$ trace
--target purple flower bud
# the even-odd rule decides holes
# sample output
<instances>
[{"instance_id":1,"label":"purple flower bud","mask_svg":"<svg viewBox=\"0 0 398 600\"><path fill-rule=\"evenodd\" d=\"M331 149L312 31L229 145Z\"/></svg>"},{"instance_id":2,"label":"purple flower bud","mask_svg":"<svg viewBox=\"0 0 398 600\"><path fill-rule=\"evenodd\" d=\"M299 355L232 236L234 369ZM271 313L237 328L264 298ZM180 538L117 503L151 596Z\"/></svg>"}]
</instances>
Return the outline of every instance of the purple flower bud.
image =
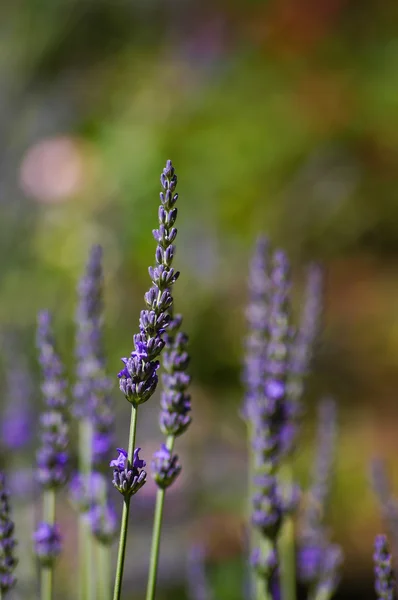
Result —
<instances>
[{"instance_id":1,"label":"purple flower bud","mask_svg":"<svg viewBox=\"0 0 398 600\"><path fill-rule=\"evenodd\" d=\"M269 580L276 569L278 565L277 554L275 547L271 545L267 548L255 548L252 553L250 559L251 565L258 574L263 578Z\"/></svg>"},{"instance_id":2,"label":"purple flower bud","mask_svg":"<svg viewBox=\"0 0 398 600\"><path fill-rule=\"evenodd\" d=\"M134 495L146 482L146 472L142 468L146 465L145 461L139 459L139 454L140 448L135 449L133 457L133 464L130 463L127 452L122 448L117 448L119 455L118 457L110 462L110 466L113 467L113 485L121 494L127 497Z\"/></svg>"},{"instance_id":3,"label":"purple flower bud","mask_svg":"<svg viewBox=\"0 0 398 600\"><path fill-rule=\"evenodd\" d=\"M379 535L375 537L374 552L374 562L375 566L374 570L375 576L375 589L378 599L383 600L393 600L395 583L392 565L392 557L388 545L387 539L385 535Z\"/></svg>"},{"instance_id":4,"label":"purple flower bud","mask_svg":"<svg viewBox=\"0 0 398 600\"><path fill-rule=\"evenodd\" d=\"M40 419L41 429L41 446L37 453L37 479L44 488L56 488L65 484L69 474L68 470L69 460L67 451L68 441L68 425L65 412L66 400L65 391L66 383L63 377L63 370L61 362L55 350L55 346L51 328L51 319L48 312L42 311L38 317L37 344L39 351L39 357L44 381L42 387L43 394L47 409Z\"/></svg>"},{"instance_id":5,"label":"purple flower bud","mask_svg":"<svg viewBox=\"0 0 398 600\"><path fill-rule=\"evenodd\" d=\"M109 503L105 504L97 503L86 513L86 517L90 525L91 530L93 534L99 542L105 545L109 545L113 543L117 536L118 532L118 519L113 505Z\"/></svg>"},{"instance_id":6,"label":"purple flower bud","mask_svg":"<svg viewBox=\"0 0 398 600\"><path fill-rule=\"evenodd\" d=\"M9 501L9 494L5 486L5 476L0 472L0 584L1 592L5 593L7 591L15 585L16 579L13 573L18 560L15 557L14 550L16 543L14 536L14 524L11 519Z\"/></svg>"},{"instance_id":7,"label":"purple flower bud","mask_svg":"<svg viewBox=\"0 0 398 600\"><path fill-rule=\"evenodd\" d=\"M152 476L156 483L160 488L165 489L172 484L181 472L181 467L178 463L178 455L172 455L171 451L167 448L165 444L162 444L159 450L154 453L151 465L152 471Z\"/></svg>"},{"instance_id":8,"label":"purple flower bud","mask_svg":"<svg viewBox=\"0 0 398 600\"><path fill-rule=\"evenodd\" d=\"M40 523L33 536L35 547L35 552L42 566L49 567L53 565L56 559L61 552L62 548L62 540L59 527L57 524L52 525L48 523L43 522Z\"/></svg>"}]
</instances>

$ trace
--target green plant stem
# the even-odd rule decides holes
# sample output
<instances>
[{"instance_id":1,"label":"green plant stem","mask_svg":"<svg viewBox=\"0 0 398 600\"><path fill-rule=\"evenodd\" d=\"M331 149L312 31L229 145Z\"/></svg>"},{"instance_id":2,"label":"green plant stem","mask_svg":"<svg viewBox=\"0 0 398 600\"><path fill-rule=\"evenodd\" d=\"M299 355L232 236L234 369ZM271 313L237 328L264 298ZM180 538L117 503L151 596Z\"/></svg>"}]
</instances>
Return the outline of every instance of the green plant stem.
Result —
<instances>
[{"instance_id":1,"label":"green plant stem","mask_svg":"<svg viewBox=\"0 0 398 600\"><path fill-rule=\"evenodd\" d=\"M125 558L126 544L127 540L128 522L130 503L130 498L125 496L124 500L120 534L118 552L117 564L114 588L113 600L120 600ZM132 406L129 438L128 457L129 462L132 463L135 444L137 417L138 409Z\"/></svg>"},{"instance_id":2,"label":"green plant stem","mask_svg":"<svg viewBox=\"0 0 398 600\"><path fill-rule=\"evenodd\" d=\"M40 574L40 579L41 587L40 585L41 600L52 600L53 588L53 565L49 566L41 567ZM44 491L43 498L43 521L51 525L55 525L55 490L49 489Z\"/></svg>"},{"instance_id":3,"label":"green plant stem","mask_svg":"<svg viewBox=\"0 0 398 600\"><path fill-rule=\"evenodd\" d=\"M93 550L92 537L89 524L82 513L79 516L79 596L80 600L93 600L94 596L93 593L94 589L93 582ZM83 418L79 423L79 470L84 477L88 482L92 469L92 424L88 418Z\"/></svg>"},{"instance_id":4,"label":"green plant stem","mask_svg":"<svg viewBox=\"0 0 398 600\"><path fill-rule=\"evenodd\" d=\"M278 547L280 559L281 575L280 574L281 600L296 600L296 570L295 563L296 559L295 554L295 534L294 521L291 516L287 516L284 521L278 543ZM281 469L281 477L283 482L288 485L292 484L293 477L291 465L286 463Z\"/></svg>"},{"instance_id":5,"label":"green plant stem","mask_svg":"<svg viewBox=\"0 0 398 600\"><path fill-rule=\"evenodd\" d=\"M146 596L146 600L154 600L156 591L157 574L159 557L161 532L162 525L165 494L165 489L158 488L156 496L155 514L154 519L152 539L150 558L150 565L149 569L147 591ZM172 435L167 437L166 446L171 453L173 450L175 437Z\"/></svg>"},{"instance_id":6,"label":"green plant stem","mask_svg":"<svg viewBox=\"0 0 398 600\"><path fill-rule=\"evenodd\" d=\"M108 544L104 544L98 541L95 542L96 558L96 564L98 569L97 586L97 593L96 600L109 600L111 592L111 574L110 567L112 562L111 551L111 546Z\"/></svg>"}]
</instances>

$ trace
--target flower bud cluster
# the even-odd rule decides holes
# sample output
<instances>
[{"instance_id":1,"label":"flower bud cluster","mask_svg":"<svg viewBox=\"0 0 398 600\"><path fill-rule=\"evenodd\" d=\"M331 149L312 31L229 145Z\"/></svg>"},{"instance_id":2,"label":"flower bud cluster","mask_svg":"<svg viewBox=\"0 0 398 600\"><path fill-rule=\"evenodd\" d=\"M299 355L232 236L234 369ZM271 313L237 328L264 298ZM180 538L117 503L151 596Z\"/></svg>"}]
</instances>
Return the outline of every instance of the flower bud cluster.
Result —
<instances>
[{"instance_id":1,"label":"flower bud cluster","mask_svg":"<svg viewBox=\"0 0 398 600\"><path fill-rule=\"evenodd\" d=\"M385 535L378 535L375 540L374 547L374 557L375 589L378 600L393 600L394 597L395 581L392 565L392 557L388 545L387 539Z\"/></svg>"},{"instance_id":2,"label":"flower bud cluster","mask_svg":"<svg viewBox=\"0 0 398 600\"><path fill-rule=\"evenodd\" d=\"M139 453L142 448L136 448L134 451L132 463L129 461L127 452L121 448L116 448L119 453L118 458L111 461L109 466L113 468L113 486L125 497L129 497L137 493L146 482L146 473L143 469L146 465L146 461L139 459Z\"/></svg>"},{"instance_id":3,"label":"flower bud cluster","mask_svg":"<svg viewBox=\"0 0 398 600\"><path fill-rule=\"evenodd\" d=\"M47 311L41 311L38 316L37 345L39 352L39 360L42 369L43 381L41 388L46 406L46 410L40 418L41 438L41 445L36 455L37 463L37 469L36 474L38 482L46 489L57 488L65 484L68 478L69 456L67 451L68 441L68 432L66 386L66 382L64 378L62 364L56 351L51 326L51 317Z\"/></svg>"},{"instance_id":4,"label":"flower bud cluster","mask_svg":"<svg viewBox=\"0 0 398 600\"><path fill-rule=\"evenodd\" d=\"M56 559L61 552L62 548L62 539L59 527L57 524L50 524L42 521L38 526L34 534L35 551L40 563L44 567L52 567Z\"/></svg>"},{"instance_id":5,"label":"flower bud cluster","mask_svg":"<svg viewBox=\"0 0 398 600\"><path fill-rule=\"evenodd\" d=\"M9 494L6 487L4 474L0 473L0 589L2 593L6 592L14 586L17 581L13 572L17 563L14 551L16 545L16 541L14 537L14 524L11 518L9 500Z\"/></svg>"},{"instance_id":6,"label":"flower bud cluster","mask_svg":"<svg viewBox=\"0 0 398 600\"><path fill-rule=\"evenodd\" d=\"M92 452L92 463L94 468L100 469L106 466L110 451L113 446L113 435L114 415L110 395L112 383L105 373L105 361L102 344L103 304L103 284L102 251L101 246L95 245L91 249L85 272L78 286L79 301L76 313L76 322L77 330L76 339L77 381L74 387L74 395L75 399L74 412L77 417L89 419L93 427Z\"/></svg>"},{"instance_id":7,"label":"flower bud cluster","mask_svg":"<svg viewBox=\"0 0 398 600\"><path fill-rule=\"evenodd\" d=\"M160 488L165 489L173 483L181 472L181 467L178 463L178 456L173 454L166 446L165 444L162 444L159 450L154 453L151 466L152 470L152 475L156 483Z\"/></svg>"},{"instance_id":8,"label":"flower bud cluster","mask_svg":"<svg viewBox=\"0 0 398 600\"><path fill-rule=\"evenodd\" d=\"M125 366L119 374L120 388L129 402L136 406L145 402L152 396L157 386L158 380L157 371L159 366L158 358L165 344L162 335L170 323L171 318L169 313L173 300L170 290L180 274L172 266L175 254L175 247L173 243L178 232L174 226L177 216L177 209L175 205L179 196L175 192L177 184L177 176L170 160L166 164L161 175L161 183L163 190L160 195L161 204L159 208L159 226L153 233L157 246L155 255L157 266L148 268L153 285L145 295L146 309L141 312L139 323L140 333L134 336L134 349L130 357L121 359Z\"/></svg>"}]
</instances>

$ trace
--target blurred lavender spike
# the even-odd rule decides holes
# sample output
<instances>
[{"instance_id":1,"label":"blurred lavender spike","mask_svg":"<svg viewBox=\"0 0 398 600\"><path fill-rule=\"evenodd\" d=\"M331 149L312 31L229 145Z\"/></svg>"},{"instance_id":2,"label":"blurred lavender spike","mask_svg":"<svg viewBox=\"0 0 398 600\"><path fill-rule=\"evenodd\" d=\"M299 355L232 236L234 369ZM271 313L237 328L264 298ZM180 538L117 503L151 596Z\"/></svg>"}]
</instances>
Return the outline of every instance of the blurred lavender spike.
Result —
<instances>
[{"instance_id":1,"label":"blurred lavender spike","mask_svg":"<svg viewBox=\"0 0 398 600\"><path fill-rule=\"evenodd\" d=\"M80 280L78 288L79 300L76 316L77 333L76 338L77 382L74 388L75 403L74 410L76 416L90 420L93 428L92 443L92 465L105 471L109 460L109 454L114 445L112 434L114 416L110 393L112 386L111 380L105 375L105 360L103 350L102 332L103 320L103 284L102 249L100 245L95 245L91 248L84 275Z\"/></svg>"},{"instance_id":2,"label":"blurred lavender spike","mask_svg":"<svg viewBox=\"0 0 398 600\"><path fill-rule=\"evenodd\" d=\"M290 453L294 451L298 428L298 422L304 410L301 402L305 385L305 379L309 372L314 352L314 347L320 326L321 314L323 306L323 293L324 273L320 265L313 263L308 267L304 306L302 312L299 328L296 335L293 339L290 350L290 364L287 385L287 393L289 400L289 408L292 421L291 434L285 445L285 452Z\"/></svg>"},{"instance_id":3,"label":"blurred lavender spike","mask_svg":"<svg viewBox=\"0 0 398 600\"><path fill-rule=\"evenodd\" d=\"M392 564L392 557L388 545L387 539L385 535L377 535L375 539L374 548L374 559L375 589L378 600L393 600L394 596L395 579Z\"/></svg>"},{"instance_id":4,"label":"blurred lavender spike","mask_svg":"<svg viewBox=\"0 0 398 600\"><path fill-rule=\"evenodd\" d=\"M9 500L9 494L6 488L5 476L0 472L0 592L0 596L5 593L15 585L16 581L14 571L17 561L14 551L16 543L14 536L14 524L11 518Z\"/></svg>"},{"instance_id":5,"label":"blurred lavender spike","mask_svg":"<svg viewBox=\"0 0 398 600\"><path fill-rule=\"evenodd\" d=\"M50 312L43 311L38 314L37 345L39 352L39 361L42 369L43 381L41 386L45 404L45 410L40 418L41 434L41 445L37 453L37 478L42 487L46 489L55 489L65 484L69 474L69 457L67 449L68 443L67 401L66 392L67 383L64 377L63 366L55 348Z\"/></svg>"},{"instance_id":6,"label":"blurred lavender spike","mask_svg":"<svg viewBox=\"0 0 398 600\"><path fill-rule=\"evenodd\" d=\"M32 426L32 406L33 386L31 374L26 360L23 354L19 351L15 336L7 333L1 336L1 348L4 356L5 378L5 406L2 417L1 424L1 441L4 446L10 450L15 451L26 447L32 440L34 428Z\"/></svg>"},{"instance_id":7,"label":"blurred lavender spike","mask_svg":"<svg viewBox=\"0 0 398 600\"><path fill-rule=\"evenodd\" d=\"M267 238L260 236L257 240L253 256L250 263L248 284L249 292L249 302L246 312L248 334L245 343L245 360L243 374L243 382L245 386L245 396L242 414L245 419L254 419L257 407L261 400L263 393L264 367L269 300L271 283L269 271L270 253L270 245Z\"/></svg>"},{"instance_id":8,"label":"blurred lavender spike","mask_svg":"<svg viewBox=\"0 0 398 600\"><path fill-rule=\"evenodd\" d=\"M255 474L253 483L256 489L252 499L253 503L252 523L261 533L261 548L252 550L251 562L254 568L267 587L267 597L272 595L271 585L275 583L274 573L278 566L272 558L277 556L276 546L284 516L284 502L280 492L278 477L282 459L283 433L286 426L288 413L286 391L286 381L288 366L289 341L291 332L290 319L290 266L286 254L279 250L273 254L272 271L270 283L271 289L267 321L267 332L268 338L265 349L262 385L262 396L256 408L257 416L253 423L254 427L253 450L255 457ZM261 555L265 544L267 548L266 556Z\"/></svg>"},{"instance_id":9,"label":"blurred lavender spike","mask_svg":"<svg viewBox=\"0 0 398 600\"><path fill-rule=\"evenodd\" d=\"M393 496L389 479L385 463L382 459L374 459L371 464L370 474L372 486L375 493L378 498L383 519L389 529L392 538L394 553L394 563L396 570L398 566L398 500ZM397 583L397 592L398 590L398 581Z\"/></svg>"},{"instance_id":10,"label":"blurred lavender spike","mask_svg":"<svg viewBox=\"0 0 398 600\"><path fill-rule=\"evenodd\" d=\"M212 600L213 595L210 589L206 574L205 557L205 551L203 545L196 544L191 547L188 554L187 563L187 593L189 600Z\"/></svg>"},{"instance_id":11,"label":"blurred lavender spike","mask_svg":"<svg viewBox=\"0 0 398 600\"><path fill-rule=\"evenodd\" d=\"M313 596L317 598L319 593L326 600L332 596L338 584L339 578L339 569L343 559L342 551L339 546L330 542L329 535L325 523L325 516L331 483L336 441L336 405L334 400L329 397L320 402L318 412L318 427L315 458L311 487L308 493L308 500L300 521L299 546L297 556L297 570L300 581L310 586Z\"/></svg>"}]
</instances>

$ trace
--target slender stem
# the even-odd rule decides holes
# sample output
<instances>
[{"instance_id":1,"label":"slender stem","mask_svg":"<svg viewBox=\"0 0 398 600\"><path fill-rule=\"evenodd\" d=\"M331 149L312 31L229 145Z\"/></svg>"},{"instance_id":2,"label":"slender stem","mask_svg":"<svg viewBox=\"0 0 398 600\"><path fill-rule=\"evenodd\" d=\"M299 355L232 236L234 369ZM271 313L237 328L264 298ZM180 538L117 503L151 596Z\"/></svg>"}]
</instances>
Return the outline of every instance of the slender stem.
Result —
<instances>
[{"instance_id":1,"label":"slender stem","mask_svg":"<svg viewBox=\"0 0 398 600\"><path fill-rule=\"evenodd\" d=\"M53 590L53 565L49 566L41 567L40 574L40 586L41 600L52 600ZM49 489L44 491L43 498L43 521L51 525L55 524L55 489Z\"/></svg>"},{"instance_id":2,"label":"slender stem","mask_svg":"<svg viewBox=\"0 0 398 600\"><path fill-rule=\"evenodd\" d=\"M96 544L96 563L98 567L97 590L97 600L109 600L111 592L111 574L110 570L111 560L111 546L97 541Z\"/></svg>"},{"instance_id":3,"label":"slender stem","mask_svg":"<svg viewBox=\"0 0 398 600\"><path fill-rule=\"evenodd\" d=\"M92 537L89 525L83 514L79 514L79 596L80 600L93 600L94 596L93 575L93 550ZM85 418L79 422L79 465L80 471L88 484L92 468L92 437L93 433L91 419Z\"/></svg>"},{"instance_id":4,"label":"slender stem","mask_svg":"<svg viewBox=\"0 0 398 600\"><path fill-rule=\"evenodd\" d=\"M130 498L125 496L124 500L122 517L120 534L118 552L117 564L114 588L113 600L120 600L123 576L125 556L127 536L129 511L130 505ZM138 409L132 406L130 427L128 453L128 458L129 462L132 462L135 443L137 419L137 415Z\"/></svg>"},{"instance_id":5,"label":"slender stem","mask_svg":"<svg viewBox=\"0 0 398 600\"><path fill-rule=\"evenodd\" d=\"M248 488L246 509L247 513L246 517L248 546L248 555L251 556L254 549L255 549L257 538L258 538L257 533L251 523L252 509L252 501L254 490L255 458L252 446L253 436L253 424L248 420L247 427L247 436L248 446L247 450L248 454L248 479L247 488ZM260 583L253 569L249 566L249 598L260 598L262 595L259 588Z\"/></svg>"},{"instance_id":6,"label":"slender stem","mask_svg":"<svg viewBox=\"0 0 398 600\"><path fill-rule=\"evenodd\" d=\"M97 588L97 593L96 600L109 600L111 593L111 573L110 568L112 561L111 544L106 544L94 538L93 540L96 560L96 565L98 565ZM107 487L104 486L100 500L102 506L105 510L107 502Z\"/></svg>"},{"instance_id":7,"label":"slender stem","mask_svg":"<svg viewBox=\"0 0 398 600\"><path fill-rule=\"evenodd\" d=\"M146 600L154 600L156 591L157 574L159 557L161 532L163 513L165 494L165 489L158 488L156 496L156 500L154 521L152 539L150 558L150 563L146 596ZM171 453L174 446L175 437L171 435L167 437L166 446Z\"/></svg>"},{"instance_id":8,"label":"slender stem","mask_svg":"<svg viewBox=\"0 0 398 600\"><path fill-rule=\"evenodd\" d=\"M278 545L280 560L281 576L280 574L281 596L281 600L296 600L296 568L295 563L296 559L295 554L295 534L294 521L291 516L287 516L284 521L279 539ZM289 486L292 482L293 476L290 464L285 464L281 470L281 476L283 481Z\"/></svg>"}]
</instances>

